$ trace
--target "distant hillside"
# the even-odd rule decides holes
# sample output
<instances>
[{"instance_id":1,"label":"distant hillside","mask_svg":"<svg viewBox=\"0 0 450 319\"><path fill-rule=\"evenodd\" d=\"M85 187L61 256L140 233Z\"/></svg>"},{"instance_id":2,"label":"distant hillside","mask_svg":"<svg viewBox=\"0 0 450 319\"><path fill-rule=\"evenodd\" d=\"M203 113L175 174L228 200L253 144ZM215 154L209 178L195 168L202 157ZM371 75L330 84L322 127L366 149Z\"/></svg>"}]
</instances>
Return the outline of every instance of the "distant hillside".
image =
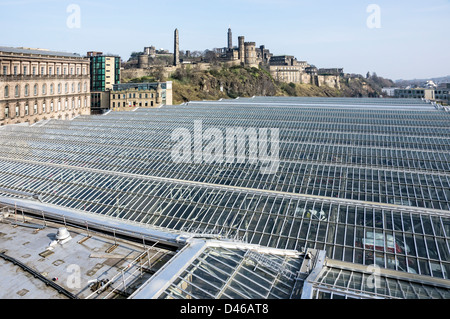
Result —
<instances>
[{"instance_id":1,"label":"distant hillside","mask_svg":"<svg viewBox=\"0 0 450 319\"><path fill-rule=\"evenodd\" d=\"M424 79L419 79L407 80L403 80L403 79L395 81L395 84L398 86L404 86L415 85L419 86L422 85L428 81L430 81L430 80L437 84L442 83L450 83L450 75L447 76Z\"/></svg>"},{"instance_id":2,"label":"distant hillside","mask_svg":"<svg viewBox=\"0 0 450 319\"><path fill-rule=\"evenodd\" d=\"M209 70L200 71L193 68L187 68L179 69L168 79L161 79L173 81L173 104L180 104L188 101L203 100L216 100L222 98L229 98L259 96L299 96L322 97L378 97L381 93L382 87L395 85L392 81L381 78L374 75L367 79L362 76L355 76L341 79L340 88L333 88L326 86L320 87L308 84L281 83L274 80L268 71L260 68L252 68L237 66L232 67L216 67ZM160 75L149 76L135 79L121 79L125 82L137 82L150 81L160 78Z\"/></svg>"}]
</instances>

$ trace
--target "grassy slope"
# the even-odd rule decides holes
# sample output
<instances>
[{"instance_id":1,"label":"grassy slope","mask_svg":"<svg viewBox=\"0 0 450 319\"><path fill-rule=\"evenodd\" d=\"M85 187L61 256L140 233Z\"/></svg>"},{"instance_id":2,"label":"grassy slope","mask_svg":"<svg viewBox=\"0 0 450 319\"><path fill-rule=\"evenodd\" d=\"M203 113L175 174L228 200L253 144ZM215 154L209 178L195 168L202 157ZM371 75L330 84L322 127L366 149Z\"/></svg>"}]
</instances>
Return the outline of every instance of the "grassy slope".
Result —
<instances>
[{"instance_id":1,"label":"grassy slope","mask_svg":"<svg viewBox=\"0 0 450 319\"><path fill-rule=\"evenodd\" d=\"M334 97L346 96L350 97L355 96L366 96L375 92L379 93L380 89L377 84L369 79L358 78L353 79L349 82L345 80L341 80L341 89L331 88L326 86L320 87L308 84L280 83L275 81L266 70L261 69L236 66L237 67L216 67L206 71L201 71L189 67L177 70L168 80L173 81L173 103L176 105L187 101L204 100L217 100L221 98L229 98L259 96L301 96ZM141 82L150 79L151 76L140 79L133 79L132 82ZM125 83L129 79L124 79Z\"/></svg>"}]
</instances>

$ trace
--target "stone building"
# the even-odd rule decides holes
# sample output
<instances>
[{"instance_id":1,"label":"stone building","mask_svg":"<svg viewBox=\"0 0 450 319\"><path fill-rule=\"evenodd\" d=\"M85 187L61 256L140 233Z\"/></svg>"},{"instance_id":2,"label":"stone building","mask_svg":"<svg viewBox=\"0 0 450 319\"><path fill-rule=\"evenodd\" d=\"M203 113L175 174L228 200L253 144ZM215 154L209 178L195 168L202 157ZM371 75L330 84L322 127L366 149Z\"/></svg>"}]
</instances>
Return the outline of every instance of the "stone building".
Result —
<instances>
[{"instance_id":1,"label":"stone building","mask_svg":"<svg viewBox=\"0 0 450 319\"><path fill-rule=\"evenodd\" d=\"M156 57L156 48L153 46L149 46L151 47L145 47L144 50L144 54L148 55L149 57L154 58Z\"/></svg>"},{"instance_id":2,"label":"stone building","mask_svg":"<svg viewBox=\"0 0 450 319\"><path fill-rule=\"evenodd\" d=\"M344 76L344 72L343 68L321 68L319 69L318 70L318 75L328 75L339 76L343 77Z\"/></svg>"},{"instance_id":3,"label":"stone building","mask_svg":"<svg viewBox=\"0 0 450 319\"><path fill-rule=\"evenodd\" d=\"M172 82L168 81L169 82L149 83L127 83L114 85L112 90L108 92L109 96L110 110L115 111L131 111L138 107L141 108L149 108L158 107L163 104L168 105L172 105Z\"/></svg>"},{"instance_id":4,"label":"stone building","mask_svg":"<svg viewBox=\"0 0 450 319\"><path fill-rule=\"evenodd\" d=\"M268 65L273 56L273 54L267 49L266 49L264 45L262 45L258 48L260 49L256 49L257 57L262 63L264 65Z\"/></svg>"},{"instance_id":5,"label":"stone building","mask_svg":"<svg viewBox=\"0 0 450 319\"><path fill-rule=\"evenodd\" d=\"M307 62L301 61L299 62L294 56L286 55L282 55L278 56L272 56L269 61L269 70L273 78L280 82L293 83L311 83L311 77L307 74L305 70L310 66Z\"/></svg>"},{"instance_id":6,"label":"stone building","mask_svg":"<svg viewBox=\"0 0 450 319\"><path fill-rule=\"evenodd\" d=\"M257 67L268 62L271 56L270 52L263 46L256 48L256 42L246 42L244 36L238 36L238 46L233 48L232 43L232 30L228 28L227 47L216 49L215 50L218 55L218 60L229 65L239 65L251 67Z\"/></svg>"},{"instance_id":7,"label":"stone building","mask_svg":"<svg viewBox=\"0 0 450 319\"><path fill-rule=\"evenodd\" d=\"M251 67L258 67L259 63L257 62L259 62L257 58L256 51L256 43L254 42L245 42L244 45L245 56L244 61L244 65Z\"/></svg>"},{"instance_id":8,"label":"stone building","mask_svg":"<svg viewBox=\"0 0 450 319\"><path fill-rule=\"evenodd\" d=\"M191 59L180 61L179 48L179 33L176 28L174 38L174 44L173 63L164 67L164 72L169 75L173 73L177 68L181 67L185 64L194 64L198 67L202 66L208 69L210 65L214 65L220 63L229 66L261 67L270 72L273 78L278 81L287 83L310 84L318 86L329 86L335 88L340 88L340 79L344 76L343 69L338 68L330 69L318 69L304 61L298 61L294 56L288 55L283 55L275 56L263 45L257 47L255 42L245 41L245 36L239 36L237 46L233 46L232 30L229 28L227 34L227 39L226 46L209 50L205 55L200 62ZM147 73L141 73L135 71L139 70L145 70L146 72L152 69L151 56L151 52L150 48L146 48L138 57L137 69L133 70L132 72L144 75ZM158 50L155 55L158 56Z\"/></svg>"},{"instance_id":9,"label":"stone building","mask_svg":"<svg viewBox=\"0 0 450 319\"><path fill-rule=\"evenodd\" d=\"M77 54L58 52L40 49L0 47L0 125L24 123L33 124L41 120L56 119L71 119L79 115L90 115L90 73L89 60Z\"/></svg>"}]
</instances>

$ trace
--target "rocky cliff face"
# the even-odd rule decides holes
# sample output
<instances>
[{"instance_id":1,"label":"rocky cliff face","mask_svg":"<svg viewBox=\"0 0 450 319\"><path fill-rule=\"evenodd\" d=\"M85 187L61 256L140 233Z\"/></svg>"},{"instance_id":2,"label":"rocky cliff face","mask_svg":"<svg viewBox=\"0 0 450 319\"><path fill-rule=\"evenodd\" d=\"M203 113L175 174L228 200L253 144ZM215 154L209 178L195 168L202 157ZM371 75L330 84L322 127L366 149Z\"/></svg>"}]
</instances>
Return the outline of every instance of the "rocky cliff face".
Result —
<instances>
[{"instance_id":1,"label":"rocky cliff face","mask_svg":"<svg viewBox=\"0 0 450 319\"><path fill-rule=\"evenodd\" d=\"M175 100L179 99L185 101L194 99L186 93L197 93L197 96L206 99L210 96L212 97L219 96L219 98L234 98L240 96L245 97L257 95L262 96L271 96L277 94L277 85L268 73L262 70L255 68L232 67L230 68L216 68L206 71L197 71L194 69L179 69L171 76L174 82Z\"/></svg>"}]
</instances>

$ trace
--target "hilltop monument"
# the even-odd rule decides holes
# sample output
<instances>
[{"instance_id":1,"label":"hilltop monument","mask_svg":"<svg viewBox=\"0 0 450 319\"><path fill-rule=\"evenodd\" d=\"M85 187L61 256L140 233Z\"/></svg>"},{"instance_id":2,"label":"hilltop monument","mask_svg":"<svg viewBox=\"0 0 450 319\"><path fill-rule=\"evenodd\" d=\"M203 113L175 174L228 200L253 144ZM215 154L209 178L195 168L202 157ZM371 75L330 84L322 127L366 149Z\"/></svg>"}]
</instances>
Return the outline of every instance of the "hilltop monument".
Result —
<instances>
[{"instance_id":1,"label":"hilltop monument","mask_svg":"<svg viewBox=\"0 0 450 319\"><path fill-rule=\"evenodd\" d=\"M174 61L173 65L176 66L178 66L180 63L179 38L179 33L178 29L175 29L174 38Z\"/></svg>"}]
</instances>

